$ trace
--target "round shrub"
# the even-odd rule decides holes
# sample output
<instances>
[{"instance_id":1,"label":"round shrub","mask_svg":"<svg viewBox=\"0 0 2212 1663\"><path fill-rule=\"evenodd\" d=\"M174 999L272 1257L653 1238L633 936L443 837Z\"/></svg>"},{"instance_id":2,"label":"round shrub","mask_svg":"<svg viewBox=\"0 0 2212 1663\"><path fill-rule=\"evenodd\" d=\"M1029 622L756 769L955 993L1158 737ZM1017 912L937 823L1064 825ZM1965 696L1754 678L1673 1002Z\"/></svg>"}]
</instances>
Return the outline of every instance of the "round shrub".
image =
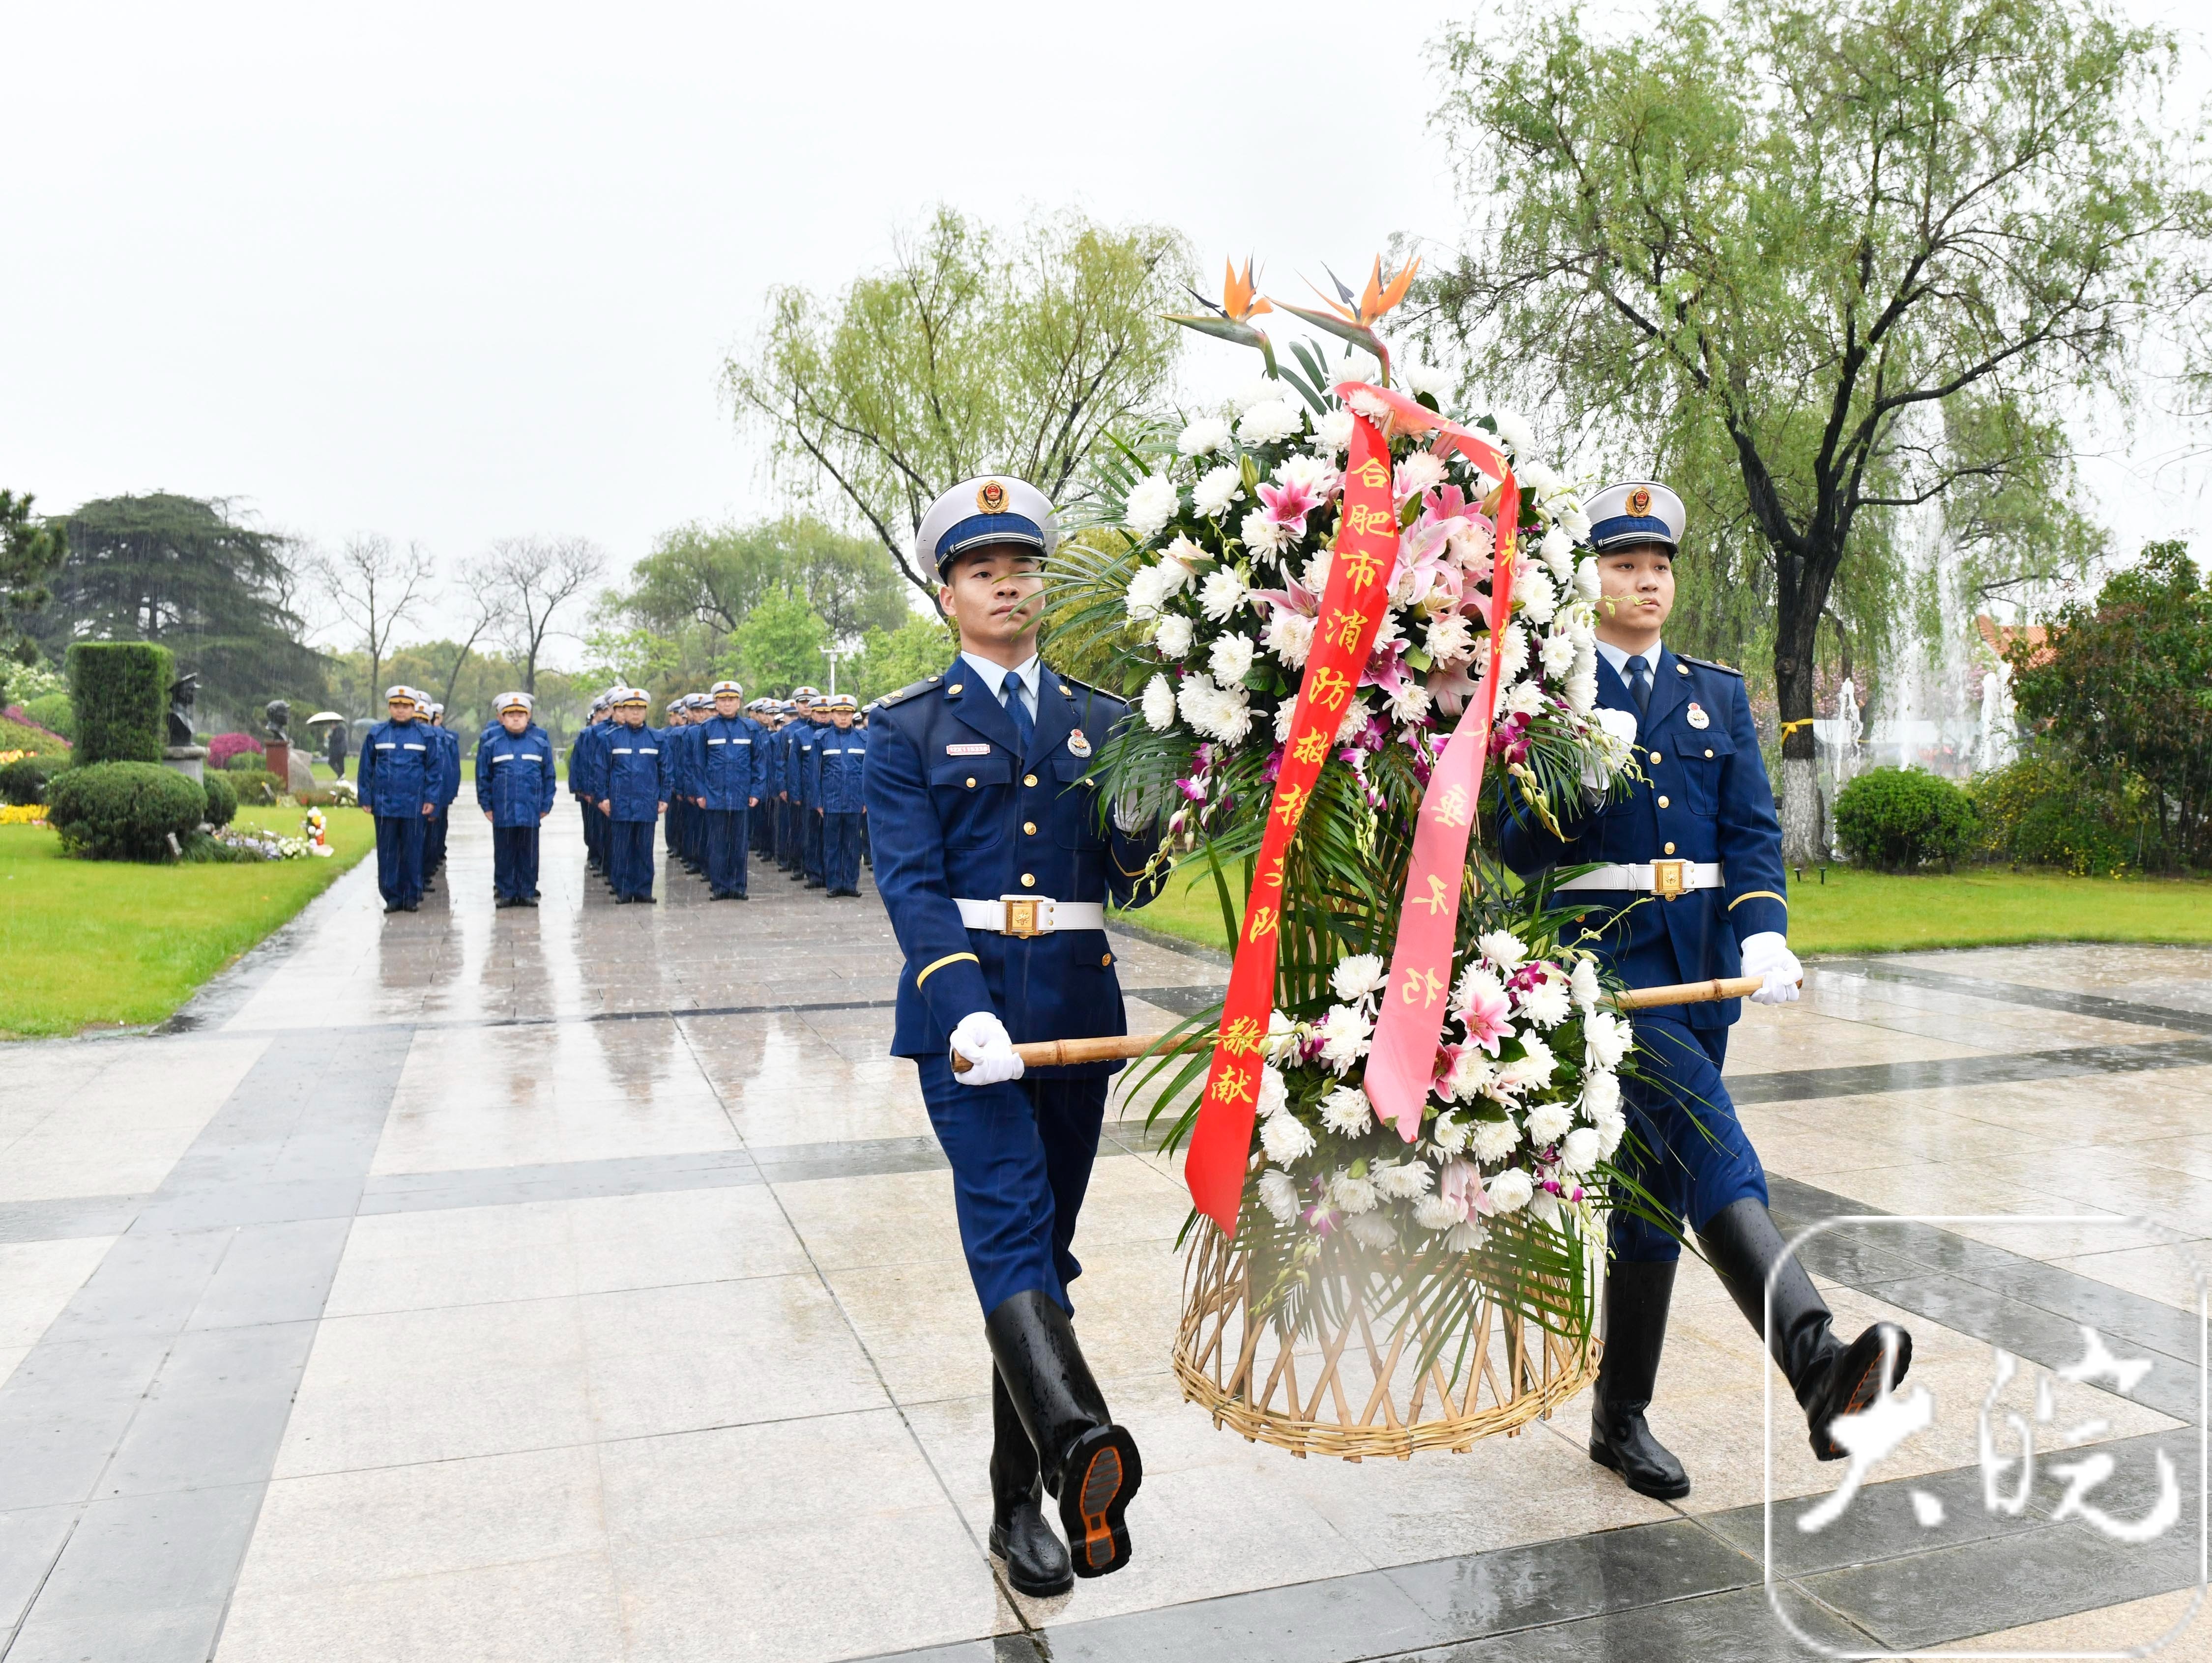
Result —
<instances>
[{"instance_id":1,"label":"round shrub","mask_svg":"<svg viewBox=\"0 0 2212 1663\"><path fill-rule=\"evenodd\" d=\"M76 724L69 695L63 692L55 692L30 700L24 706L25 713L32 721L65 738L74 741L76 737Z\"/></svg>"},{"instance_id":2,"label":"round shrub","mask_svg":"<svg viewBox=\"0 0 2212 1663\"><path fill-rule=\"evenodd\" d=\"M274 774L258 767L243 766L226 770L224 776L241 804L267 806L275 804L283 793L284 783Z\"/></svg>"},{"instance_id":3,"label":"round shrub","mask_svg":"<svg viewBox=\"0 0 2212 1663\"><path fill-rule=\"evenodd\" d=\"M179 773L159 764L125 762L93 764L65 770L49 781L47 820L58 831L65 847L94 859L162 861L171 858L170 836L183 841L207 817L208 802L204 787Z\"/></svg>"},{"instance_id":4,"label":"round shrub","mask_svg":"<svg viewBox=\"0 0 2212 1663\"><path fill-rule=\"evenodd\" d=\"M244 732L226 732L214 736L208 743L208 765L219 769L238 767L259 768L264 765L265 751L264 743Z\"/></svg>"},{"instance_id":5,"label":"round shrub","mask_svg":"<svg viewBox=\"0 0 2212 1663\"><path fill-rule=\"evenodd\" d=\"M34 755L23 756L0 767L0 804L20 806L43 802L47 780L65 765L64 759Z\"/></svg>"},{"instance_id":6,"label":"round shrub","mask_svg":"<svg viewBox=\"0 0 2212 1663\"><path fill-rule=\"evenodd\" d=\"M258 750L235 750L220 763L215 763L212 745L210 763L230 772L249 773L266 771L265 753ZM218 742L226 736L217 736Z\"/></svg>"},{"instance_id":7,"label":"round shrub","mask_svg":"<svg viewBox=\"0 0 2212 1663\"><path fill-rule=\"evenodd\" d=\"M229 824L234 816L239 805L237 793L229 778L219 772L206 772L202 784L207 806L206 818L208 822L217 828Z\"/></svg>"},{"instance_id":8,"label":"round shrub","mask_svg":"<svg viewBox=\"0 0 2212 1663\"><path fill-rule=\"evenodd\" d=\"M1911 871L1925 864L1942 862L1946 867L1966 849L1976 825L1973 806L1965 792L1947 779L1917 769L1881 767L1851 780L1837 796L1834 814L1837 839L1853 862L1890 871Z\"/></svg>"}]
</instances>

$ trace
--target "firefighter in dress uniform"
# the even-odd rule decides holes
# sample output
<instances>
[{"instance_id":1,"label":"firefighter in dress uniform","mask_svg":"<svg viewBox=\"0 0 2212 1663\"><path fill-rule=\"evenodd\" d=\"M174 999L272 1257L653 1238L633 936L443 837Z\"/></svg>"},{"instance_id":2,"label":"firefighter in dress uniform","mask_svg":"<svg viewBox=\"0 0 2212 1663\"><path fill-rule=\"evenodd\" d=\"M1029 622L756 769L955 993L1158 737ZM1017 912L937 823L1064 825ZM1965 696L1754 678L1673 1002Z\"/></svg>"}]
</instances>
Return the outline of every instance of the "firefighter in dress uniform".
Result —
<instances>
[{"instance_id":1,"label":"firefighter in dress uniform","mask_svg":"<svg viewBox=\"0 0 2212 1663\"><path fill-rule=\"evenodd\" d=\"M1802 971L1786 944L1787 906L1780 830L1741 675L1724 665L1675 654L1661 639L1674 598L1674 563L1686 520L1680 498L1663 484L1643 480L1612 486L1592 499L1589 540L1601 576L1598 680L1601 720L1634 745L1642 775L1625 797L1606 798L1593 786L1556 816L1563 836L1546 829L1510 786L1500 842L1507 861L1526 878L1546 868L1595 866L1559 883L1559 901L1589 905L1583 919L1614 973L1632 987L1757 975L1759 1004L1795 1001ZM1832 1332L1832 1314L1771 1223L1764 1172L1721 1078L1729 1029L1740 1017L1740 1000L1638 1011L1634 1021L1640 1070L1621 1080L1634 1147L1623 1146L1631 1175L1698 1240L1703 1253L1753 1326L1771 1335L1771 1352L1807 1416L1812 1448L1822 1460L1844 1457L1829 1425L1902 1379L1911 1360L1911 1336L1893 1324L1875 1324L1847 1345ZM1666 1500L1688 1494L1689 1477L1647 1425L1680 1245L1667 1230L1623 1212L1615 1214L1604 1296L1605 1349L1593 1395L1589 1454L1640 1493Z\"/></svg>"},{"instance_id":2,"label":"firefighter in dress uniform","mask_svg":"<svg viewBox=\"0 0 2212 1663\"><path fill-rule=\"evenodd\" d=\"M1057 537L1049 503L1018 479L969 480L938 499L921 521L917 555L940 575L940 606L959 628L963 651L946 671L882 700L870 736L864 792L878 889L903 954L892 1053L915 1059L931 1121L953 1171L957 1217L994 1364L991 1546L1019 1592L1048 1595L1126 1563L1131 1550L1123 1512L1142 1475L1134 1440L1115 1423L1075 1338L1068 1289L1081 1270L1072 1246L1100 1131L1112 1063L1024 1071L1014 1042L1127 1032L1103 907L1150 899L1143 877L1157 843L1156 816L1134 804L1103 808L1087 776L1090 757L1128 706L1048 668L1036 650L1042 564ZM1044 1522L1039 1491L1056 1496L1066 1548Z\"/></svg>"}]
</instances>

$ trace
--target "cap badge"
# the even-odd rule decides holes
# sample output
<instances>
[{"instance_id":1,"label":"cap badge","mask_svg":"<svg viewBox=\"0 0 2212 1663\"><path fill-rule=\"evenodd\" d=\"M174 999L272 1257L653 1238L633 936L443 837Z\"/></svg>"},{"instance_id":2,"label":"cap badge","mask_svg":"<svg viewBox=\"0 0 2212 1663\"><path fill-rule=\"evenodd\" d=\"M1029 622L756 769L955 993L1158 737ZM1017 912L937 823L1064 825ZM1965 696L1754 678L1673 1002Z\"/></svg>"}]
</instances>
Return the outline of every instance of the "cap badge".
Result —
<instances>
[{"instance_id":1,"label":"cap badge","mask_svg":"<svg viewBox=\"0 0 2212 1663\"><path fill-rule=\"evenodd\" d=\"M982 513L994 515L1005 513L1007 507L1008 495L1006 487L997 480L988 480L980 487L976 497L977 509Z\"/></svg>"},{"instance_id":2,"label":"cap badge","mask_svg":"<svg viewBox=\"0 0 2212 1663\"><path fill-rule=\"evenodd\" d=\"M1688 704L1686 710L1686 719L1692 727L1701 730L1710 726L1710 719L1698 703L1692 701Z\"/></svg>"},{"instance_id":3,"label":"cap badge","mask_svg":"<svg viewBox=\"0 0 2212 1663\"><path fill-rule=\"evenodd\" d=\"M1650 492L1646 489L1639 486L1630 493L1626 501L1626 507L1631 515L1642 516L1648 513L1651 501Z\"/></svg>"},{"instance_id":4,"label":"cap badge","mask_svg":"<svg viewBox=\"0 0 2212 1663\"><path fill-rule=\"evenodd\" d=\"M1069 751L1077 757L1089 757L1092 753L1092 745L1082 731L1079 728L1071 731L1066 742Z\"/></svg>"}]
</instances>

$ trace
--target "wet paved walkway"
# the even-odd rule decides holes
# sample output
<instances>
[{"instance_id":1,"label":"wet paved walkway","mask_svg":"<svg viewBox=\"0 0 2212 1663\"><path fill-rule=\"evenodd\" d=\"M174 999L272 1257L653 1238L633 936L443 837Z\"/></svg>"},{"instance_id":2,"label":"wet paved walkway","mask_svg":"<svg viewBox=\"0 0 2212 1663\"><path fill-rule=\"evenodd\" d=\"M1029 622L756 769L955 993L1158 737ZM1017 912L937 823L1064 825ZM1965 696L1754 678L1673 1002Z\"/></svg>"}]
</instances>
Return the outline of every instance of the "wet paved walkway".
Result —
<instances>
[{"instance_id":1,"label":"wet paved walkway","mask_svg":"<svg viewBox=\"0 0 2212 1663\"><path fill-rule=\"evenodd\" d=\"M160 1035L0 1050L0 1655L9 1663L315 1660L938 1659L1771 1658L1801 1654L1768 1602L1757 1342L1700 1266L1686 1265L1654 1420L1697 1483L1679 1507L1635 1498L1583 1457L1581 1404L1519 1437L1402 1464L1302 1461L1213 1430L1170 1375L1184 1193L1133 1121L1110 1128L1079 1239L1085 1344L1147 1457L1130 1569L1054 1601L1009 1597L986 1555L988 1370L939 1156L908 1066L884 1056L897 961L877 902L827 900L763 872L750 903L708 905L696 880L664 877L662 906L618 910L584 880L567 806L549 835L541 910L494 912L482 822L456 823L450 883L417 914L386 920L358 871ZM1776 1509L1776 1602L1837 1652L1925 1647L2039 1619L2010 1649L2142 1645L2183 1612L2200 1572L2197 1252L2212 1246L2212 953L2049 947L1820 965L1801 1008L1747 1013L1729 1070L1787 1222L1845 1213L1972 1216L1939 1228L1868 1223L1831 1230L1809 1253L1844 1324L1906 1314L1938 1411L1830 1532L1804 1537ZM2064 1385L2043 1448L2078 1421L2117 1464L2096 1503L2139 1517L2164 1449L2185 1492L2180 1523L2148 1547L2119 1547L2069 1509L2048 1460L2016 1512L1984 1507L1975 1422L2000 1344L2026 1361L2006 1405L2033 1421L2027 1381L2081 1356L2083 1322L2154 1367L2130 1393ZM1139 1028L1194 1007L1223 978L1216 961L1127 937L1116 942ZM1778 1494L1828 1488L1798 1435L1779 1440ZM2212 1655L2193 1630L2166 1655Z\"/></svg>"}]
</instances>

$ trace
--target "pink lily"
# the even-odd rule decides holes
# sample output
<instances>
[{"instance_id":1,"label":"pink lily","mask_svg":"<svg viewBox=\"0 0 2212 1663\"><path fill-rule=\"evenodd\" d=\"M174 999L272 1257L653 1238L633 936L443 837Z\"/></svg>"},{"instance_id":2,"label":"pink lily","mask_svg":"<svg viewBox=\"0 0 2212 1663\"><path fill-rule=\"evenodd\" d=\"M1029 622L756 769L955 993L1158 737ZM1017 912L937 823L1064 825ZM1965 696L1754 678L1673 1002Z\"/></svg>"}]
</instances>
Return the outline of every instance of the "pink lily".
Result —
<instances>
[{"instance_id":1,"label":"pink lily","mask_svg":"<svg viewBox=\"0 0 2212 1663\"><path fill-rule=\"evenodd\" d=\"M1249 591L1247 600L1266 602L1273 606L1284 607L1298 615L1310 618L1318 617L1320 609L1320 597L1307 590L1294 578L1286 578L1284 590Z\"/></svg>"},{"instance_id":2,"label":"pink lily","mask_svg":"<svg viewBox=\"0 0 2212 1663\"><path fill-rule=\"evenodd\" d=\"M1480 1168L1466 1160L1449 1161L1439 1171L1438 1196L1458 1211L1463 1221L1471 1222L1478 1215L1488 1215L1492 1210L1483 1186Z\"/></svg>"},{"instance_id":3,"label":"pink lily","mask_svg":"<svg viewBox=\"0 0 2212 1663\"><path fill-rule=\"evenodd\" d=\"M1432 599L1456 606L1462 597L1462 573L1449 557L1449 541L1466 524L1462 519L1438 519L1426 504L1423 513L1401 536L1390 592L1394 603L1408 608L1432 604Z\"/></svg>"},{"instance_id":4,"label":"pink lily","mask_svg":"<svg viewBox=\"0 0 2212 1663\"><path fill-rule=\"evenodd\" d=\"M1456 668L1431 670L1426 679L1426 685L1438 711L1446 716L1457 717L1477 689L1475 682L1467 674L1467 666L1462 665Z\"/></svg>"},{"instance_id":5,"label":"pink lily","mask_svg":"<svg viewBox=\"0 0 2212 1663\"><path fill-rule=\"evenodd\" d=\"M1267 518L1271 522L1291 528L1294 537L1304 537L1308 516L1324 504L1325 497L1309 483L1296 479L1279 486L1260 485L1257 490Z\"/></svg>"},{"instance_id":6,"label":"pink lily","mask_svg":"<svg viewBox=\"0 0 2212 1663\"><path fill-rule=\"evenodd\" d=\"M1500 1041L1511 1035L1509 1020L1510 1002L1503 989L1494 992L1479 986L1472 991L1472 998L1457 1012L1466 1026L1470 1044L1480 1044L1493 1059L1499 1054Z\"/></svg>"}]
</instances>

